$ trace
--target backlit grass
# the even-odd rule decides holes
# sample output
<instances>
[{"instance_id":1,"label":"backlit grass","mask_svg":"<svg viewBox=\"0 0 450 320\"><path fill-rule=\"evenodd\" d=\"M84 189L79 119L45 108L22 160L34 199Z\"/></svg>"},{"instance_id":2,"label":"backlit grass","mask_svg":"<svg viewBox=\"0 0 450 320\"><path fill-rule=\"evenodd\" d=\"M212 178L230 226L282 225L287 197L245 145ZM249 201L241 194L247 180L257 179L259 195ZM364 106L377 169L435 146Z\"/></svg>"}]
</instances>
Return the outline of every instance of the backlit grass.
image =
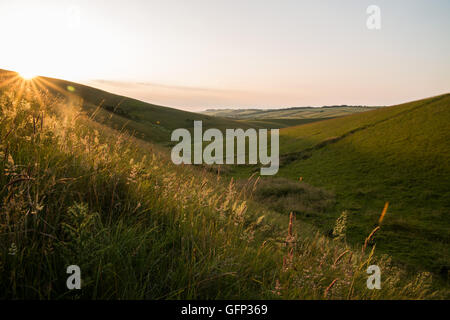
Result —
<instances>
[{"instance_id":1,"label":"backlit grass","mask_svg":"<svg viewBox=\"0 0 450 320\"><path fill-rule=\"evenodd\" d=\"M251 200L254 182L250 179L247 186L240 188L219 176L191 167L177 167L171 164L164 150L127 134L101 125L79 105L55 98L52 94L24 88L24 95L19 95L16 86L3 91L0 100L0 198L1 202L0 229L0 292L1 298L80 299L216 299L220 298L247 299L285 298L290 299L381 299L443 297L444 293L430 290L431 274L419 273L412 276L391 265L388 258L373 256L374 243L370 242L365 252L348 246L343 238L334 241L315 233L313 228L273 212ZM378 264L383 271L383 286L381 290L367 290L365 269L370 264ZM81 266L83 283L81 291L69 291L66 287L66 267L73 264Z\"/></svg>"}]
</instances>

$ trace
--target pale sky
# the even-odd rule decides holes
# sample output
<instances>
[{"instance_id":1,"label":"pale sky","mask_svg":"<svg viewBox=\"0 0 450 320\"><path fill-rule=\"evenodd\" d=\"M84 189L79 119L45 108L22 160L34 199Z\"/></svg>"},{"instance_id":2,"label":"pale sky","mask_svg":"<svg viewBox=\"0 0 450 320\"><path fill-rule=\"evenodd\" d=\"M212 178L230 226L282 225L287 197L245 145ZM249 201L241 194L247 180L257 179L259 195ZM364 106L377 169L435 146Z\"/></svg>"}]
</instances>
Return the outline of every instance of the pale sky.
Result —
<instances>
[{"instance_id":1,"label":"pale sky","mask_svg":"<svg viewBox=\"0 0 450 320\"><path fill-rule=\"evenodd\" d=\"M215 108L263 107L267 108L345 104L360 105L390 105L450 92L450 1L446 0L340 0L319 1L283 0L235 0L88 1L42 0L38 1L0 0L0 68L80 82L150 102L193 111ZM369 16L365 11L369 5L377 5L381 10L381 30L369 30L365 24Z\"/></svg>"}]
</instances>

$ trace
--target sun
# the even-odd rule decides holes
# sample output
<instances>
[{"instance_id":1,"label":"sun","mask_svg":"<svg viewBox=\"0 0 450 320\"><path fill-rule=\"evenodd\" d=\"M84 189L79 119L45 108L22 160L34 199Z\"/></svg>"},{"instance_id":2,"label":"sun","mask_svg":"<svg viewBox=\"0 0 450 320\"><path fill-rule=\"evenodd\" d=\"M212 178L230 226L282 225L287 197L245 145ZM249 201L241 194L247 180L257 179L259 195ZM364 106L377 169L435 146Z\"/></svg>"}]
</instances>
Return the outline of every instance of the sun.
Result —
<instances>
[{"instance_id":1,"label":"sun","mask_svg":"<svg viewBox=\"0 0 450 320\"><path fill-rule=\"evenodd\" d=\"M20 72L19 75L25 80L31 80L37 76L37 75L31 72Z\"/></svg>"}]
</instances>

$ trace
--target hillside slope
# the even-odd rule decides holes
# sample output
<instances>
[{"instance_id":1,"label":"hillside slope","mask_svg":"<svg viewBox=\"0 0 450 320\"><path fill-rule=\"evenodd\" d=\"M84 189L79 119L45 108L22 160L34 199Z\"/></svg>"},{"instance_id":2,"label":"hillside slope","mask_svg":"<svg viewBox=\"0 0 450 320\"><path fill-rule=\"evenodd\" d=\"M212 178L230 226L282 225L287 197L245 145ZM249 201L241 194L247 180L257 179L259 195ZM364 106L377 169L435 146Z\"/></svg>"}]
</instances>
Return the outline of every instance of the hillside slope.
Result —
<instances>
[{"instance_id":1,"label":"hillside slope","mask_svg":"<svg viewBox=\"0 0 450 320\"><path fill-rule=\"evenodd\" d=\"M1 299L328 299L413 299L445 297L445 291L431 290L431 275L423 273L409 275L391 265L387 259L372 255L374 248L371 243L351 253L345 242L329 240L319 235L312 235L304 224L299 225L294 219L274 213L255 203L226 179L191 166L176 166L152 144L107 127L78 112L80 107L67 104L48 93L35 90L33 81L22 81L19 85L0 91L0 289ZM387 285L378 290L367 290L365 265L376 264L384 271L383 280ZM67 266L76 264L81 270L82 290L67 290Z\"/></svg>"},{"instance_id":2,"label":"hillside slope","mask_svg":"<svg viewBox=\"0 0 450 320\"><path fill-rule=\"evenodd\" d=\"M377 222L380 211L386 200L391 203L383 228L383 232L377 234L378 251L389 254L397 261L405 264L414 269L431 270L447 277L449 265L449 165L449 94L442 96L333 119L282 129L280 138L281 164L279 175L296 181L302 176L303 182L292 188L292 196L307 201L307 210L303 210L305 203L291 208L284 198L277 202L286 204L286 213L295 212L298 218L315 225L329 235L337 219L344 209L349 211L348 241L353 244L361 243ZM43 78L38 78L28 83L36 89L47 89L61 97L61 110L82 109L89 119L113 129L130 132L139 138L165 145L169 143L171 129L179 127L192 127L192 120L204 117L204 127L211 126L221 128L255 126L256 120L239 120L216 118L153 105L62 80ZM250 167L235 167L226 171L235 176L247 178L255 169ZM11 79L17 78L17 74L5 71L0 73L0 91L7 87L5 83L11 84ZM16 87L16 100L25 95L20 79L16 79L20 85ZM321 204L327 202L328 195L337 200L332 208ZM276 126L277 120L269 119L260 126ZM309 186L318 187L310 194L300 194ZM274 183L288 189L292 186L279 180ZM278 192L269 185L270 192ZM315 193L325 197L311 197ZM158 146L153 145L151 150L156 150Z\"/></svg>"},{"instance_id":3,"label":"hillside slope","mask_svg":"<svg viewBox=\"0 0 450 320\"><path fill-rule=\"evenodd\" d=\"M296 107L292 108L270 109L210 109L203 112L201 114L216 116L239 119L256 119L260 120L267 119L323 119L339 117L355 113L358 113L372 110L377 107L355 106L325 106L323 107Z\"/></svg>"},{"instance_id":4,"label":"hillside slope","mask_svg":"<svg viewBox=\"0 0 450 320\"><path fill-rule=\"evenodd\" d=\"M389 213L386 218L383 232L378 235L378 249L389 254L410 265L434 270L446 276L450 265L450 127L450 93L440 96L336 119L328 120L281 130L281 161L280 176L297 179L301 176L306 182L335 192L338 201L335 213L307 218L326 230L330 228L331 223L342 209L348 209L350 225L349 238L355 241L362 240L361 235L377 222L378 214L385 201L390 201Z\"/></svg>"},{"instance_id":5,"label":"hillside slope","mask_svg":"<svg viewBox=\"0 0 450 320\"><path fill-rule=\"evenodd\" d=\"M64 103L81 107L93 120L119 130L125 130L135 134L140 138L165 145L170 145L170 135L173 130L179 128L192 129L194 120L202 120L204 128L216 128L220 129L231 128L248 128L255 125L236 120L199 114L148 103L127 97L114 94L98 89L69 81L45 77L37 77L33 79L33 84L36 89L44 89L64 99ZM0 82L11 84L15 82L19 84L21 80L17 73L0 69ZM263 122L256 127L266 127ZM270 122L267 126L271 126Z\"/></svg>"},{"instance_id":6,"label":"hillside slope","mask_svg":"<svg viewBox=\"0 0 450 320\"><path fill-rule=\"evenodd\" d=\"M361 112L373 109L362 107L305 108L299 108L276 110L257 110L256 114L252 112L246 116L241 116L247 110L222 110L218 112L195 113L149 103L104 91L96 88L69 81L46 77L36 77L33 82L36 89L44 89L64 99L64 103L76 106L81 106L86 113L94 120L115 129L128 131L145 140L171 146L170 135L173 130L179 128L185 128L192 131L194 119L202 121L204 128L217 128L221 130L228 128L281 128L319 121L325 118L335 117L357 112ZM0 69L0 82L12 83L20 83L21 77L15 72ZM259 114L263 112L264 116Z\"/></svg>"}]
</instances>

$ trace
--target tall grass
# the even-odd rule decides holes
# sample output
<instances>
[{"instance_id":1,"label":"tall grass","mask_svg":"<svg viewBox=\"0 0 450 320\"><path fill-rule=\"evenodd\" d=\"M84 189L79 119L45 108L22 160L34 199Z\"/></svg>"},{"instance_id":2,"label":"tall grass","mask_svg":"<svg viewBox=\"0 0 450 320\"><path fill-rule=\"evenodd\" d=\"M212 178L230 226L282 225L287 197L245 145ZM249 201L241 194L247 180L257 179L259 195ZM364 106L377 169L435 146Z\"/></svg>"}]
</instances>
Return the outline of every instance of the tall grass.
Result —
<instances>
[{"instance_id":1,"label":"tall grass","mask_svg":"<svg viewBox=\"0 0 450 320\"><path fill-rule=\"evenodd\" d=\"M420 274L412 278L390 264L388 258L377 258L372 252L361 252L348 247L345 241L333 241L318 235L302 234L302 225L296 224L294 213L290 217L287 239L285 218L248 199L235 184L207 171L185 166L173 166L163 150L124 133L103 127L85 115L71 102L56 99L48 93L30 93L20 98L15 89L3 93L0 100L0 297L9 299L24 298L51 299L215 299L232 298L263 299L272 298L295 299L375 299L440 297L438 293L431 294L428 289L429 275ZM365 268L370 263L376 263L382 270L382 290L367 290ZM81 266L82 290L66 289L66 267L73 264Z\"/></svg>"}]
</instances>

